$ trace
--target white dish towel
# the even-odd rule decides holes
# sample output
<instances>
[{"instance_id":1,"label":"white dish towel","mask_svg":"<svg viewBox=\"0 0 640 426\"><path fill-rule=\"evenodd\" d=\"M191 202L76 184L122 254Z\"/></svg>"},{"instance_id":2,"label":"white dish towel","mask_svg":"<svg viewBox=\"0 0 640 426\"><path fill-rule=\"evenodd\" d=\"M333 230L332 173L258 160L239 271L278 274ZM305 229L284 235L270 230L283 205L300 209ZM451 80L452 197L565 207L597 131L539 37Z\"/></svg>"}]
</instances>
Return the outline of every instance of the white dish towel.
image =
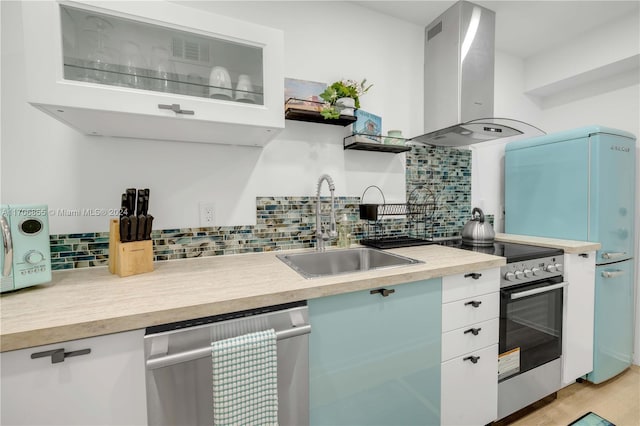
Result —
<instances>
[{"instance_id":1,"label":"white dish towel","mask_svg":"<svg viewBox=\"0 0 640 426\"><path fill-rule=\"evenodd\" d=\"M213 381L213 395L214 425L278 425L277 364L277 344L275 331L271 329L213 342L212 341Z\"/></svg>"}]
</instances>

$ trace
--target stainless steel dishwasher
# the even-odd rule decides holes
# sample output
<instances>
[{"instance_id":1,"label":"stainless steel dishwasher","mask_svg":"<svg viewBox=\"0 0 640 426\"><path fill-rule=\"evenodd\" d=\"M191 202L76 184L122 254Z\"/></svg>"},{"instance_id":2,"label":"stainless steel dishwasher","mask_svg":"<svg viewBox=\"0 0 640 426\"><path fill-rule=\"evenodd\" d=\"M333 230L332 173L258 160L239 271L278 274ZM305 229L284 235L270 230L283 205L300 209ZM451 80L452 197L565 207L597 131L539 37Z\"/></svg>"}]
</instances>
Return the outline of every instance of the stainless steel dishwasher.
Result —
<instances>
[{"instance_id":1,"label":"stainless steel dishwasher","mask_svg":"<svg viewBox=\"0 0 640 426\"><path fill-rule=\"evenodd\" d=\"M307 425L309 421L308 335L310 331L306 301L286 304L168 324L147 328L145 336L146 380L148 421L150 425L213 425L213 399L211 342L274 328L277 338L278 420L280 425Z\"/></svg>"}]
</instances>

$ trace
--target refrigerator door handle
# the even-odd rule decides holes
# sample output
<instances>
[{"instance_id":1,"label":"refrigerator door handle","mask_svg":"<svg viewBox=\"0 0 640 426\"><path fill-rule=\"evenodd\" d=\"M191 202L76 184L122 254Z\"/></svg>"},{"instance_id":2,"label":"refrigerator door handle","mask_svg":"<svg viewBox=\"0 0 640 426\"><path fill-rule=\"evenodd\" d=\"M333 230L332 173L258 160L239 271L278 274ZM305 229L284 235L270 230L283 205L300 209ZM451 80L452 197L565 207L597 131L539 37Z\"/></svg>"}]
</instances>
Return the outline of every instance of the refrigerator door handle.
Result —
<instances>
[{"instance_id":1,"label":"refrigerator door handle","mask_svg":"<svg viewBox=\"0 0 640 426\"><path fill-rule=\"evenodd\" d=\"M602 258L607 259L613 259L625 257L627 253L625 252L606 252L602 253Z\"/></svg>"},{"instance_id":2,"label":"refrigerator door handle","mask_svg":"<svg viewBox=\"0 0 640 426\"><path fill-rule=\"evenodd\" d=\"M620 270L616 270L614 271L604 271L602 272L602 276L605 278L615 278L624 275L624 271Z\"/></svg>"}]
</instances>

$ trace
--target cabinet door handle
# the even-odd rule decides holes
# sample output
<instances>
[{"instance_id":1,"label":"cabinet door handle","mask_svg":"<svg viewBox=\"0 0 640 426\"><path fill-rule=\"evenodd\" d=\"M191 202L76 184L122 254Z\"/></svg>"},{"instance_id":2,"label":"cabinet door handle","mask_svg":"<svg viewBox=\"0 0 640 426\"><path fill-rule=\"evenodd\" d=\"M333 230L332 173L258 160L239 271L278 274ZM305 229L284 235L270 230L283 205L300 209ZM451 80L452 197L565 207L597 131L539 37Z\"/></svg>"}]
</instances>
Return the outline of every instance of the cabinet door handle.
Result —
<instances>
[{"instance_id":1,"label":"cabinet door handle","mask_svg":"<svg viewBox=\"0 0 640 426\"><path fill-rule=\"evenodd\" d=\"M381 289L370 290L370 294L379 294L384 297L388 297L391 294L395 293L395 289L390 289L381 288Z\"/></svg>"},{"instance_id":2,"label":"cabinet door handle","mask_svg":"<svg viewBox=\"0 0 640 426\"><path fill-rule=\"evenodd\" d=\"M467 330L462 334L472 333L475 336L477 336L481 330L481 328L471 328Z\"/></svg>"},{"instance_id":3,"label":"cabinet door handle","mask_svg":"<svg viewBox=\"0 0 640 426\"><path fill-rule=\"evenodd\" d=\"M88 348L75 351L65 352L63 348L51 350L31 354L31 359L46 357L51 357L51 364L57 363L64 362L65 358L89 354L92 350Z\"/></svg>"},{"instance_id":4,"label":"cabinet door handle","mask_svg":"<svg viewBox=\"0 0 640 426\"><path fill-rule=\"evenodd\" d=\"M479 356L470 356L463 358L463 361L467 361L468 360L472 362L474 364L476 364L480 358Z\"/></svg>"},{"instance_id":5,"label":"cabinet door handle","mask_svg":"<svg viewBox=\"0 0 640 426\"><path fill-rule=\"evenodd\" d=\"M482 302L483 301L470 301L463 304L466 306L471 305L475 308L479 307Z\"/></svg>"},{"instance_id":6,"label":"cabinet door handle","mask_svg":"<svg viewBox=\"0 0 640 426\"><path fill-rule=\"evenodd\" d=\"M465 278L469 278L469 277L474 279L475 280L479 279L482 275L481 273L469 273L464 275Z\"/></svg>"},{"instance_id":7,"label":"cabinet door handle","mask_svg":"<svg viewBox=\"0 0 640 426\"><path fill-rule=\"evenodd\" d=\"M158 108L161 109L166 109L174 111L177 114L194 115L194 111L192 110L187 110L181 109L179 104L172 104L170 105L166 104L158 104Z\"/></svg>"}]
</instances>

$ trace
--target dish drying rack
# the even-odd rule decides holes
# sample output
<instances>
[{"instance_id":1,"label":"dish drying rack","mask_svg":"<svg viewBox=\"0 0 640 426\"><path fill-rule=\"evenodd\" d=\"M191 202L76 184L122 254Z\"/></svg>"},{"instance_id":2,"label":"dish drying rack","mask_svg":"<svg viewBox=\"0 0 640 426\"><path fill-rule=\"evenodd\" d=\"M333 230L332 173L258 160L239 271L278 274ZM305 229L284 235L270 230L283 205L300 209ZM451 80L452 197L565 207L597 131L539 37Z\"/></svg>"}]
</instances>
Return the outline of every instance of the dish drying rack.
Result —
<instances>
[{"instance_id":1,"label":"dish drying rack","mask_svg":"<svg viewBox=\"0 0 640 426\"><path fill-rule=\"evenodd\" d=\"M387 203L381 189L373 184L366 188L361 198L362 203L368 190L374 187L381 193L383 204L372 204L360 203L359 208L360 219L367 221L364 228L365 234L360 244L380 249L386 249L430 244L434 243L430 236L433 235L433 219L436 209L437 202L433 192L425 187L418 187L411 192L406 203ZM404 219L402 224L387 219Z\"/></svg>"}]
</instances>

